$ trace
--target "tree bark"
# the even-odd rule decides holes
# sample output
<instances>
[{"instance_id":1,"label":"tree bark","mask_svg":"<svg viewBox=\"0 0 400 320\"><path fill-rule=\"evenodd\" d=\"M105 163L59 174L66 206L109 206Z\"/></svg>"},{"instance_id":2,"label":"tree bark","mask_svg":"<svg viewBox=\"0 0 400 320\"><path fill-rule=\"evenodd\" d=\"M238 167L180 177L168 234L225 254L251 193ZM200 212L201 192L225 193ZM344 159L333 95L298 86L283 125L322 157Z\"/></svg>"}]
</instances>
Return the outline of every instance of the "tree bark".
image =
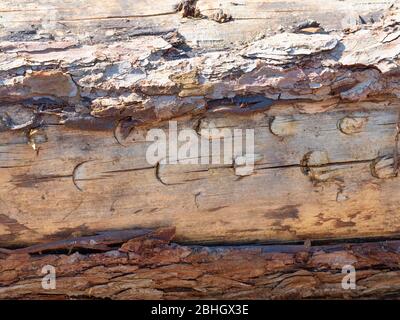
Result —
<instances>
[{"instance_id":1,"label":"tree bark","mask_svg":"<svg viewBox=\"0 0 400 320\"><path fill-rule=\"evenodd\" d=\"M315 245L208 246L184 246L171 242L174 228L157 230L127 241L117 248L101 253L76 253L68 254L47 252L42 254L20 252L7 254L0 262L0 298L39 299L102 299L106 298L117 299L261 299L352 298L389 298L398 297L400 286L399 279L400 241L386 241L367 243L352 243L337 245ZM43 268L50 265L55 268L55 289L43 289L42 281L47 269L42 273ZM351 289L341 286L347 273L341 271L348 265L353 265L356 271L354 279L356 287Z\"/></svg>"}]
</instances>

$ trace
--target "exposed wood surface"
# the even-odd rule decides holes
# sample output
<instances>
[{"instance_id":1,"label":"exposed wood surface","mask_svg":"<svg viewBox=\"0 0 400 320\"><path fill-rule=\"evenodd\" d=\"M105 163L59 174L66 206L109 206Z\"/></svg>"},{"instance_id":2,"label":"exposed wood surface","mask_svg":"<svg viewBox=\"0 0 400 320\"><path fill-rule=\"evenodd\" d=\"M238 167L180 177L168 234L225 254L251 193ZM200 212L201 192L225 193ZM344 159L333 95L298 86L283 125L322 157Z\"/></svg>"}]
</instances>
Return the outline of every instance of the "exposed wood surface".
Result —
<instances>
[{"instance_id":1,"label":"exposed wood surface","mask_svg":"<svg viewBox=\"0 0 400 320\"><path fill-rule=\"evenodd\" d=\"M1 201L3 230L2 245L48 241L48 236L60 237L100 230L167 225L176 225L179 241L246 241L289 240L393 235L398 232L400 225L397 217L399 186L398 178L393 176L393 157L395 130L399 107L396 103L380 102L351 104L324 113L306 114L291 111L290 106L269 111L268 115L260 114L243 117L208 117L200 119L200 127L212 121L216 127L255 128L255 152L259 157L252 175L239 177L231 165L162 164L157 168L146 163L145 152L151 142L144 141L145 133L135 132L119 144L111 131L90 131L74 130L63 126L51 125L40 129L37 153L28 142L25 132L4 132L0 134L6 143L2 147ZM356 133L348 135L339 130L338 123L346 118L365 119L365 125ZM277 136L270 131L287 126L295 131L293 135ZM322 158L317 162L308 164L303 161L310 153ZM195 127L192 121L181 121L182 127ZM385 165L378 172L374 170L376 163Z\"/></svg>"},{"instance_id":2,"label":"exposed wood surface","mask_svg":"<svg viewBox=\"0 0 400 320\"><path fill-rule=\"evenodd\" d=\"M156 35L137 35L128 39L121 38L86 41L73 32L71 38L56 35L46 40L34 33L12 34L16 11L21 18L36 7L39 16L44 13L44 2L30 3L14 12L10 3L2 3L6 23L4 40L0 44L1 101L0 114L0 245L7 246L40 243L107 230L141 227L177 226L177 241L194 242L262 242L312 239L393 236L399 234L398 121L400 112L398 79L400 46L398 7L376 2L361 7L370 12L385 7L384 16L373 23L357 24L347 30L321 31L275 30L274 35L253 39L248 37L244 45L223 48L213 45L214 50L192 46L193 36L184 36L176 29ZM150 128L167 128L170 119L179 120L179 129L192 128L201 136L201 128L255 128L255 171L245 176L239 173L234 160L229 165L187 165L149 164L145 157L149 143L144 140ZM56 10L66 20L89 20L87 10L67 8L77 3L73 1ZM218 28L238 20L220 23L206 19L182 18L182 11L170 15L189 24L204 22ZM90 13L108 21L121 9L111 0L104 12ZM283 4L250 2L239 12L246 13L259 8ZM139 15L154 14L147 2L138 2L138 8L147 8ZM168 11L172 3L166 2L156 9ZM199 2L196 6L205 12L206 2ZM356 8L357 1L346 1ZM332 6L343 9L332 1Z\"/></svg>"},{"instance_id":3,"label":"exposed wood surface","mask_svg":"<svg viewBox=\"0 0 400 320\"><path fill-rule=\"evenodd\" d=\"M225 246L221 247L185 246L170 242L173 237L173 228L158 230L132 239L109 251L101 253L76 253L69 254L45 252L41 254L14 253L0 257L0 298L39 299L84 299L88 298L135 299L247 299L368 298L390 298L398 296L400 288L399 278L400 246L399 241L388 241L372 243L314 246L291 245L263 246ZM48 265L54 266L56 273L56 289L42 289L42 268ZM342 273L342 268L347 265L354 265L356 272L356 288L347 290L342 287L342 281L346 274Z\"/></svg>"}]
</instances>

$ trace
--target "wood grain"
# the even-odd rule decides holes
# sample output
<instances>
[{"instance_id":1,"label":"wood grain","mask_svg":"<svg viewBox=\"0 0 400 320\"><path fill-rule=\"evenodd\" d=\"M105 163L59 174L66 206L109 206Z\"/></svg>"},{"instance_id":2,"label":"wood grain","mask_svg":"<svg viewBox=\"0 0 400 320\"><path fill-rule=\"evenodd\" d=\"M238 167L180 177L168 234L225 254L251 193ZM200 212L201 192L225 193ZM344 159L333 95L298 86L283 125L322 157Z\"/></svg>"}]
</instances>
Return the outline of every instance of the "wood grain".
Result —
<instances>
[{"instance_id":1,"label":"wood grain","mask_svg":"<svg viewBox=\"0 0 400 320\"><path fill-rule=\"evenodd\" d=\"M399 7L383 1L329 1L323 10L312 1L271 1L223 2L199 1L195 4L202 16L183 17L173 1L165 1L159 6L150 5L148 1L106 1L103 7L92 2L71 1L5 2L0 3L2 40L0 46L0 245L6 247L46 242L108 230L170 226L176 227L176 241L188 243L242 243L354 238L399 235L399 186L398 171L395 167L400 90L398 81L400 48ZM145 155L150 143L144 138L151 128L168 129L169 120L177 120L179 129L194 129L200 135L203 128L255 129L255 165L254 172L244 172L232 156L232 165L174 165L148 162ZM346 5L363 18L345 28L337 23L350 12ZM307 19L319 19L322 28L306 30L295 25ZM233 19L220 24L212 17L218 7L232 15ZM271 24L270 30L256 36L255 31L265 30L266 24ZM287 12L281 8L289 8L291 19L285 20Z\"/></svg>"},{"instance_id":2,"label":"wood grain","mask_svg":"<svg viewBox=\"0 0 400 320\"><path fill-rule=\"evenodd\" d=\"M177 239L191 242L208 241L216 242L289 240L394 235L400 228L397 217L399 182L397 177L375 176L371 166L384 156L393 157L398 111L398 104L360 103L317 114L288 113L289 107L272 109L267 113L244 117L230 116L200 118L200 127L205 128L211 124L218 128L255 128L255 152L259 157L253 175L238 177L232 165L161 164L158 170L146 161L146 149L152 143L145 140L147 129L136 130L119 144L112 131L86 131L51 125L40 129L41 142L37 153L28 142L24 133L1 132L2 141L8 141L0 147L3 155L0 162L2 183L0 191L3 233L0 237L2 244L38 241L43 242L53 235L62 235L69 230L83 232L131 227L165 226L172 225L177 226ZM365 120L365 124L357 133L345 134L338 127L340 120L347 117ZM305 164L303 160L311 152L325 152L330 162ZM295 134L278 136L271 131L271 123L279 122L273 128L288 126L295 129ZM179 121L182 128L192 128L197 121ZM387 164L393 171L393 161Z\"/></svg>"}]
</instances>

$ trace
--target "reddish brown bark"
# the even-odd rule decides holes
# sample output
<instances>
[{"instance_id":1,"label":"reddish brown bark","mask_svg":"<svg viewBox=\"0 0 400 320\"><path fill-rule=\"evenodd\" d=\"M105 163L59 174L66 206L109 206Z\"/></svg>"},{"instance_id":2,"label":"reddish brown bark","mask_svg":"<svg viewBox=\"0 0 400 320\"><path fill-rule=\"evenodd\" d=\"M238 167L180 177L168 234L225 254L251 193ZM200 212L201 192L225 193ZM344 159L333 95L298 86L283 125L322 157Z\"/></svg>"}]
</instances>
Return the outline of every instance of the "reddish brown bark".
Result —
<instances>
[{"instance_id":1,"label":"reddish brown bark","mask_svg":"<svg viewBox=\"0 0 400 320\"><path fill-rule=\"evenodd\" d=\"M170 241L173 235L174 229L161 229L132 239L115 248L99 253L84 252L64 253L49 252L37 253L15 253L2 254L0 261L0 298L16 298L29 299L42 297L57 299L92 298L130 299L185 299L189 298L248 299L325 298L367 298L390 297L398 295L400 288L400 241L389 241L319 246L299 245L204 246L183 246ZM350 264L356 268L356 290L346 290L342 289L342 267ZM41 281L44 276L41 272L44 265L53 265L56 271L56 290L44 290L41 286Z\"/></svg>"}]
</instances>

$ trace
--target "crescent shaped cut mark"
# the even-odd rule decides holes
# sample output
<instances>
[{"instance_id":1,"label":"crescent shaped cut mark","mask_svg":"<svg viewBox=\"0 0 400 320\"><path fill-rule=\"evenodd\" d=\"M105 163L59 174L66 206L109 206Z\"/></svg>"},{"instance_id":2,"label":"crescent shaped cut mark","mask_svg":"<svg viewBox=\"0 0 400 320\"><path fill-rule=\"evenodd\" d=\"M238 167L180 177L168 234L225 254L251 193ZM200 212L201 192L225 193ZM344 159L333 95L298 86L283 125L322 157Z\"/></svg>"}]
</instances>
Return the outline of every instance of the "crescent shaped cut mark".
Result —
<instances>
[{"instance_id":1,"label":"crescent shaped cut mark","mask_svg":"<svg viewBox=\"0 0 400 320\"><path fill-rule=\"evenodd\" d=\"M117 131L119 127L120 123L123 120L119 120L116 125L114 129L113 130L113 134L114 138L118 144L124 147L128 147L126 145L122 144L118 138L117 133Z\"/></svg>"},{"instance_id":2,"label":"crescent shaped cut mark","mask_svg":"<svg viewBox=\"0 0 400 320\"><path fill-rule=\"evenodd\" d=\"M167 183L163 181L160 175L160 162L157 162L156 166L155 167L155 174L156 178L162 185L169 186L177 185L181 185L184 183Z\"/></svg>"},{"instance_id":3,"label":"crescent shaped cut mark","mask_svg":"<svg viewBox=\"0 0 400 320\"><path fill-rule=\"evenodd\" d=\"M168 184L167 184L161 179L160 174L160 162L157 162L156 166L155 167L155 175L157 180L163 185L168 186Z\"/></svg>"},{"instance_id":4,"label":"crescent shaped cut mark","mask_svg":"<svg viewBox=\"0 0 400 320\"><path fill-rule=\"evenodd\" d=\"M203 115L201 116L197 119L196 120L193 130L194 130L199 138L203 137L201 135L201 126L204 119L206 119L206 116Z\"/></svg>"},{"instance_id":5,"label":"crescent shaped cut mark","mask_svg":"<svg viewBox=\"0 0 400 320\"><path fill-rule=\"evenodd\" d=\"M73 168L72 177L72 181L76 188L81 192L83 192L83 190L78 184L75 177L76 175L77 170L83 165L86 163L93 161L95 160L90 159L88 160L86 160L76 165L74 169Z\"/></svg>"},{"instance_id":6,"label":"crescent shaped cut mark","mask_svg":"<svg viewBox=\"0 0 400 320\"><path fill-rule=\"evenodd\" d=\"M113 130L113 134L114 138L118 144L124 147L128 147L128 145L124 144L118 137L118 133L117 133L124 121L126 121L130 118L128 117L129 118L125 118L118 120ZM133 124L126 130L125 134L121 134L123 139L127 139L131 133L134 128L134 124ZM133 123L135 123L134 120Z\"/></svg>"}]
</instances>

